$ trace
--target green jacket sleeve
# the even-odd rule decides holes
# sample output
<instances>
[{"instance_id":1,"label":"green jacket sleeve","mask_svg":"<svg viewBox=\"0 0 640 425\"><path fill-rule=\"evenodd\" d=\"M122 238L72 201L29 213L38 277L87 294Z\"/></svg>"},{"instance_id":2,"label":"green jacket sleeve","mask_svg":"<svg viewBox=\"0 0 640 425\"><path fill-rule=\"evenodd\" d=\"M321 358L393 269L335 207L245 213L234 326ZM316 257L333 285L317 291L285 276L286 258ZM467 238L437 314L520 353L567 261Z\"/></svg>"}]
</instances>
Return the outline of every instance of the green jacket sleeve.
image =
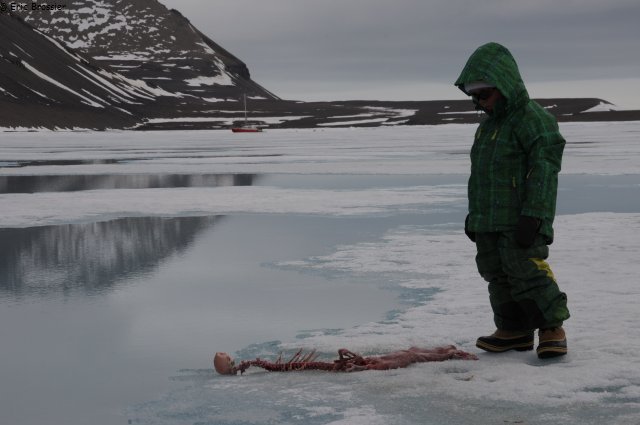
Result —
<instances>
[{"instance_id":1,"label":"green jacket sleeve","mask_svg":"<svg viewBox=\"0 0 640 425\"><path fill-rule=\"evenodd\" d=\"M555 215L558 181L565 141L559 131L556 119L540 108L534 108L529 109L529 116L523 118L524 126L520 127L519 141L527 155L526 194L520 214L538 218L545 222L552 222Z\"/></svg>"}]
</instances>

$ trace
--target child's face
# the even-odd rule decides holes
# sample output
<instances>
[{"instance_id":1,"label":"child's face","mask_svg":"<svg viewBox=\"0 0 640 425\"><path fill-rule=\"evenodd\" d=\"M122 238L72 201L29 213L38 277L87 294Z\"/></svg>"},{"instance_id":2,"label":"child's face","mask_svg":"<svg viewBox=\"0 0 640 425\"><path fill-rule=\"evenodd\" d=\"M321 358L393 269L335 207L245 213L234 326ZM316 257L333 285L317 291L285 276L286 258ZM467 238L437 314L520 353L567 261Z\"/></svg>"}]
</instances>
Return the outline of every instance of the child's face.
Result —
<instances>
[{"instance_id":1,"label":"child's face","mask_svg":"<svg viewBox=\"0 0 640 425\"><path fill-rule=\"evenodd\" d=\"M492 112L496 103L502 96L499 90L495 88L483 88L470 93L474 102L478 104L482 109L488 112Z\"/></svg>"}]
</instances>

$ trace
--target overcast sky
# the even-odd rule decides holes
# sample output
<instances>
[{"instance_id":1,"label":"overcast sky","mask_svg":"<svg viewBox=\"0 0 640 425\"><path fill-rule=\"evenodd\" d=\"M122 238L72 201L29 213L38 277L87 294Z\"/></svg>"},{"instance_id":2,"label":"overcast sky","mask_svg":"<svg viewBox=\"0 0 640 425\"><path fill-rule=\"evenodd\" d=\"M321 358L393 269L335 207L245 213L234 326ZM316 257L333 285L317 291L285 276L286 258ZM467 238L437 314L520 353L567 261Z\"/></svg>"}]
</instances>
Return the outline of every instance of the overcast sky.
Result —
<instances>
[{"instance_id":1,"label":"overcast sky","mask_svg":"<svg viewBox=\"0 0 640 425\"><path fill-rule=\"evenodd\" d=\"M479 46L489 41L499 42L511 49L532 97L600 97L624 107L640 108L640 0L634 0L252 0L159 0L168 7L177 9L205 34L246 63L254 80L282 98L302 100L333 100L356 99L408 100L461 99L465 96L452 85L470 54Z\"/></svg>"}]
</instances>

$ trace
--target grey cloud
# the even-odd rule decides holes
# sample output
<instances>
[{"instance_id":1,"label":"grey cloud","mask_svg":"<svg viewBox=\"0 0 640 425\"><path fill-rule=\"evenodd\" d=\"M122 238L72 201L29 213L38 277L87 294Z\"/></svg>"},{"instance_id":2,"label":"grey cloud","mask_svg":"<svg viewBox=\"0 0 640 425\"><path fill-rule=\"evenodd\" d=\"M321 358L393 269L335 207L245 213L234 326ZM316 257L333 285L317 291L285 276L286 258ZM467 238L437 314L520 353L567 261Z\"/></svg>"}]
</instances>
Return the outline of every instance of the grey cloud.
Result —
<instances>
[{"instance_id":1,"label":"grey cloud","mask_svg":"<svg viewBox=\"0 0 640 425\"><path fill-rule=\"evenodd\" d=\"M538 0L493 0L482 2L455 0L321 0L161 0L166 6L178 9L206 34L245 61L258 81L269 88L269 80L348 81L377 81L394 78L409 81L429 80L443 83L452 81L474 49L485 42L496 41L505 44L514 54L525 76L537 81L546 80L638 77L640 73L640 4L637 0Z\"/></svg>"}]
</instances>

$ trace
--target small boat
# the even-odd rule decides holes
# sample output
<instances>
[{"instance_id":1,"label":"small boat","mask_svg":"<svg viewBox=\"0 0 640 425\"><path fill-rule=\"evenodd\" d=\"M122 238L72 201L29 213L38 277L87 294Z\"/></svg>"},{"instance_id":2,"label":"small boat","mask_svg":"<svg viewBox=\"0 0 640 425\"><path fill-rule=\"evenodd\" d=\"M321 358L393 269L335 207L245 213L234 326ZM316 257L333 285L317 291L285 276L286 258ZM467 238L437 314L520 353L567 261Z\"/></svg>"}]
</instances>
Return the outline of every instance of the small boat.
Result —
<instances>
[{"instance_id":1,"label":"small boat","mask_svg":"<svg viewBox=\"0 0 640 425\"><path fill-rule=\"evenodd\" d=\"M247 119L247 111L246 94L244 94L244 122L237 126L231 128L232 132L237 133L247 133L262 132L262 128L258 127L254 124L250 124Z\"/></svg>"},{"instance_id":2,"label":"small boat","mask_svg":"<svg viewBox=\"0 0 640 425\"><path fill-rule=\"evenodd\" d=\"M257 127L253 125L246 125L244 124L236 127L232 127L232 132L237 133L247 133L258 132L262 132L262 128Z\"/></svg>"}]
</instances>

